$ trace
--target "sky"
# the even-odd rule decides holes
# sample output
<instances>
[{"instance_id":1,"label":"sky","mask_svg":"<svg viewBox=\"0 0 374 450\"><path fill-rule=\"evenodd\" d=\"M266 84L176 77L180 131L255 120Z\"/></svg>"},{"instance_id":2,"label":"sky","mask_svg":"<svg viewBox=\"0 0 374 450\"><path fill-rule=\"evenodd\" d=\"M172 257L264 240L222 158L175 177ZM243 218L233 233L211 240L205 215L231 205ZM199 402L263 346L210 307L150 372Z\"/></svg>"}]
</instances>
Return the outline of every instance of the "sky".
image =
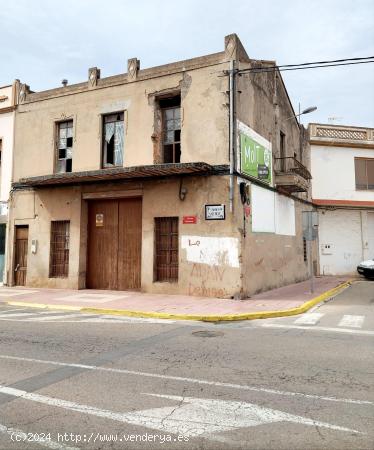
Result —
<instances>
[{"instance_id":1,"label":"sky","mask_svg":"<svg viewBox=\"0 0 374 450\"><path fill-rule=\"evenodd\" d=\"M89 67L98 66L101 70L101 77L127 72L127 59L135 57L141 60L141 69L221 51L224 47L224 36L233 33L238 34L250 58L276 60L278 64L294 64L316 61L358 57L374 56L374 0L368 0L188 0L183 1L172 0L66 0L59 2L52 0L0 0L0 86L9 84L17 77L35 92L60 86L63 78L69 79L69 84L86 81ZM333 122L341 125L374 126L374 63L352 66L281 72L295 110L317 105L317 111L302 117L302 122Z\"/></svg>"}]
</instances>

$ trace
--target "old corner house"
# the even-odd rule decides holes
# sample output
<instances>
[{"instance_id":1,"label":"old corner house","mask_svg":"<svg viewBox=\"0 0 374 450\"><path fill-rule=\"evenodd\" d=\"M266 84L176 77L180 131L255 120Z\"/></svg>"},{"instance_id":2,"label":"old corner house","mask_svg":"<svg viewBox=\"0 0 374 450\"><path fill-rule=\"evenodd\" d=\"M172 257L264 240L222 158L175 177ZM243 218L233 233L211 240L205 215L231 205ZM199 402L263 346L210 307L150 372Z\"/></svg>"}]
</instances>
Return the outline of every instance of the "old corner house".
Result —
<instances>
[{"instance_id":1,"label":"old corner house","mask_svg":"<svg viewBox=\"0 0 374 450\"><path fill-rule=\"evenodd\" d=\"M8 280L10 285L22 285L38 287L111 289L115 290L140 289L145 292L187 294L199 296L240 297L307 278L306 250L302 235L301 212L312 208L310 201L309 146L302 127L298 124L280 74L277 70L245 72L249 68L270 68L275 62L250 60L237 35L226 36L224 51L201 57L142 70L138 58L129 59L126 74L101 78L99 68L90 68L86 82L41 92L31 92L27 85L21 85L18 96L19 106L16 114L13 183L9 224Z\"/></svg>"}]
</instances>

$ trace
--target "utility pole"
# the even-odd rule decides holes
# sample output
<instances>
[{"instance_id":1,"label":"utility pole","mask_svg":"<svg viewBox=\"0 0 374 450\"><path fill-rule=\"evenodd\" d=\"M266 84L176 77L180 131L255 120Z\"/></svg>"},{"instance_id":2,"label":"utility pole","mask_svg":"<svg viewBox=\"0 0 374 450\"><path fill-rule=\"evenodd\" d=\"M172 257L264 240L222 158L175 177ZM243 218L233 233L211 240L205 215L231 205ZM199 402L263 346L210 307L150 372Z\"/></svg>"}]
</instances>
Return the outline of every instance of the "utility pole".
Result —
<instances>
[{"instance_id":1,"label":"utility pole","mask_svg":"<svg viewBox=\"0 0 374 450\"><path fill-rule=\"evenodd\" d=\"M236 87L235 76L235 61L231 59L230 63L229 78L229 143L230 167L229 196L229 200L230 212L233 212L234 186L235 151L236 146L235 125L235 91Z\"/></svg>"}]
</instances>

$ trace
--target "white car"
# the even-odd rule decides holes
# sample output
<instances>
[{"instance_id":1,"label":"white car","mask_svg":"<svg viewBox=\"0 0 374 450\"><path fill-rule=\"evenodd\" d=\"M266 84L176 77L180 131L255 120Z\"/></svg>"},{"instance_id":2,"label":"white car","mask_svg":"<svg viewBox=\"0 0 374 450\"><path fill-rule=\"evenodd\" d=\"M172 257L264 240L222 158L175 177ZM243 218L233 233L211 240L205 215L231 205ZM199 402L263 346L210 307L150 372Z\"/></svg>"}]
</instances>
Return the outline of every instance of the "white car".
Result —
<instances>
[{"instance_id":1,"label":"white car","mask_svg":"<svg viewBox=\"0 0 374 450\"><path fill-rule=\"evenodd\" d=\"M362 275L366 278L370 279L374 279L374 259L370 259L372 260L367 260L360 263L357 267L357 269L358 273Z\"/></svg>"}]
</instances>

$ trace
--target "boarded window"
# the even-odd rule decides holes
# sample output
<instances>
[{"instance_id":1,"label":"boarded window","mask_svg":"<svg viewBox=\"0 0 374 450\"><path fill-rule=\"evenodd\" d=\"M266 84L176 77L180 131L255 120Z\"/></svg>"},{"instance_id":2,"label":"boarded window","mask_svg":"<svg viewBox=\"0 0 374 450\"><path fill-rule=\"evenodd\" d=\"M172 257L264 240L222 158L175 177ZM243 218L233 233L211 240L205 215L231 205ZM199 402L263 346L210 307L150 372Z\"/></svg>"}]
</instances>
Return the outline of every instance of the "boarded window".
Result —
<instances>
[{"instance_id":1,"label":"boarded window","mask_svg":"<svg viewBox=\"0 0 374 450\"><path fill-rule=\"evenodd\" d=\"M163 130L162 134L163 150L163 163L179 163L181 159L181 120L180 95L160 100L160 106L162 113L162 126Z\"/></svg>"},{"instance_id":2,"label":"boarded window","mask_svg":"<svg viewBox=\"0 0 374 450\"><path fill-rule=\"evenodd\" d=\"M51 221L51 232L50 255L50 278L63 278L68 277L69 265L70 230L70 221Z\"/></svg>"},{"instance_id":3,"label":"boarded window","mask_svg":"<svg viewBox=\"0 0 374 450\"><path fill-rule=\"evenodd\" d=\"M57 157L56 172L61 173L72 172L72 166L73 144L73 120L62 122L57 123Z\"/></svg>"},{"instance_id":4,"label":"boarded window","mask_svg":"<svg viewBox=\"0 0 374 450\"><path fill-rule=\"evenodd\" d=\"M155 281L166 281L173 282L178 281L178 217L163 217L161 218L155 218Z\"/></svg>"},{"instance_id":5,"label":"boarded window","mask_svg":"<svg viewBox=\"0 0 374 450\"><path fill-rule=\"evenodd\" d=\"M124 138L124 112L106 115L103 118L103 167L123 166Z\"/></svg>"},{"instance_id":6,"label":"boarded window","mask_svg":"<svg viewBox=\"0 0 374 450\"><path fill-rule=\"evenodd\" d=\"M355 158L355 171L356 189L361 190L369 190L374 189L374 159Z\"/></svg>"}]
</instances>

